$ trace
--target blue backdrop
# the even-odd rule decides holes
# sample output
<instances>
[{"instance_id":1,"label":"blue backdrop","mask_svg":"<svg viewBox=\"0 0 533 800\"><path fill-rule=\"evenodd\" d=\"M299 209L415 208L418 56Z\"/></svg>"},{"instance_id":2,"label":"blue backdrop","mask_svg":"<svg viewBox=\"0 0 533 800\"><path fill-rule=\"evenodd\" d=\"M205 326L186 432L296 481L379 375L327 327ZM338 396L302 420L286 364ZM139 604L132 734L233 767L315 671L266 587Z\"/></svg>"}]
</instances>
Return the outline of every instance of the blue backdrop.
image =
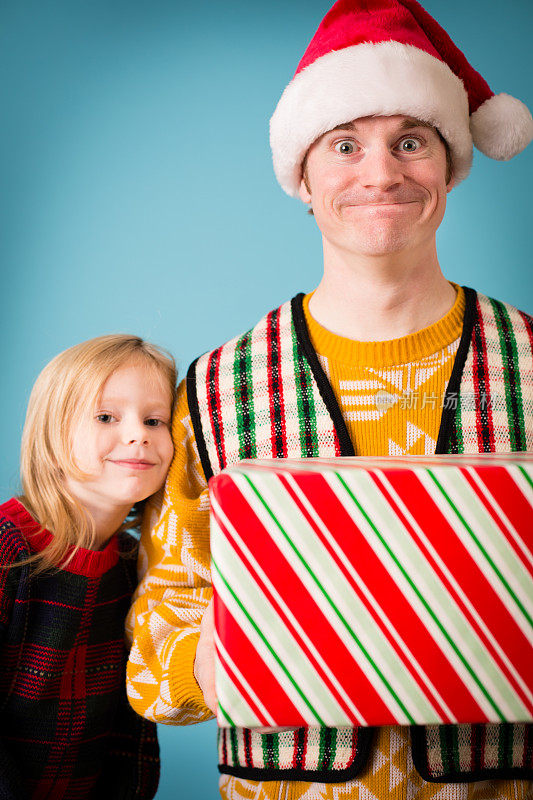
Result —
<instances>
[{"instance_id":1,"label":"blue backdrop","mask_svg":"<svg viewBox=\"0 0 533 800\"><path fill-rule=\"evenodd\" d=\"M2 125L0 130L2 177L0 202L2 289L1 491L6 499L18 490L18 450L26 402L35 377L54 354L81 340L108 332L134 332L169 348L177 358L182 376L191 358L248 328L266 311L301 290L308 291L318 283L321 272L320 236L301 204L283 194L272 173L267 121L330 0L271 0L267 3L161 0L3 0L1 7L0 57ZM447 215L439 233L439 258L446 276L533 312L531 263L533 147L506 165L493 162L476 152L471 177L450 194ZM533 14L532 0L509 0L492 8L485 0L426 0L426 8L439 20L495 90L511 93L533 107L533 87L530 51ZM210 723L185 729L160 728L163 770L158 799L217 797L215 726Z\"/></svg>"}]
</instances>

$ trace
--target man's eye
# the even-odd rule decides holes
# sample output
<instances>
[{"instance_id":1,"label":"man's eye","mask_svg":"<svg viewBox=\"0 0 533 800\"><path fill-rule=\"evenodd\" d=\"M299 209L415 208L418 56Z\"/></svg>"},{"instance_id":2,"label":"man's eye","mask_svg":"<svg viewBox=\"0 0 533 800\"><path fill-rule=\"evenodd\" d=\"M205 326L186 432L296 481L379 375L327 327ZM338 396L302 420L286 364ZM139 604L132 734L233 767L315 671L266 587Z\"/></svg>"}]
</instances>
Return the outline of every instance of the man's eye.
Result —
<instances>
[{"instance_id":1,"label":"man's eye","mask_svg":"<svg viewBox=\"0 0 533 800\"><path fill-rule=\"evenodd\" d=\"M348 140L344 140L335 144L335 150L339 153L345 155L352 154L355 150L354 143Z\"/></svg>"},{"instance_id":2,"label":"man's eye","mask_svg":"<svg viewBox=\"0 0 533 800\"><path fill-rule=\"evenodd\" d=\"M111 414L107 413L103 413L96 416L97 421L105 424L109 423L113 420L113 416Z\"/></svg>"},{"instance_id":3,"label":"man's eye","mask_svg":"<svg viewBox=\"0 0 533 800\"><path fill-rule=\"evenodd\" d=\"M419 140L414 138L406 138L400 141L400 147L401 151L409 153L414 152L420 148L421 144Z\"/></svg>"}]
</instances>

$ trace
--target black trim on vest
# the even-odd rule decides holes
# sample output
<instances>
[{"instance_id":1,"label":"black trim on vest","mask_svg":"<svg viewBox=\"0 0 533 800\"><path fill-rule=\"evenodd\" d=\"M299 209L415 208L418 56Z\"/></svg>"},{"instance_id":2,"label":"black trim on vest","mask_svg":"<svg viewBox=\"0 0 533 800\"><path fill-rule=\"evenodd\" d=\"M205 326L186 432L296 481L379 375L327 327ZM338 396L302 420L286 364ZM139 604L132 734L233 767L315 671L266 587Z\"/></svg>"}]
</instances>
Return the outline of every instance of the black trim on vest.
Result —
<instances>
[{"instance_id":1,"label":"black trim on vest","mask_svg":"<svg viewBox=\"0 0 533 800\"><path fill-rule=\"evenodd\" d=\"M281 769L244 767L218 764L219 773L227 774L244 779L265 781L280 780L307 781L311 782L332 783L344 782L356 778L368 759L372 739L376 728L365 728L359 727L357 736L356 757L349 767L339 770L306 770L298 768Z\"/></svg>"},{"instance_id":2,"label":"black trim on vest","mask_svg":"<svg viewBox=\"0 0 533 800\"><path fill-rule=\"evenodd\" d=\"M486 780L509 780L513 779L528 780L533 778L533 768L523 767L482 768L468 772L444 771L434 776L428 768L425 732L424 726L411 726L411 744L413 763L417 771L424 780L433 783L468 783ZM446 727L456 727L451 725Z\"/></svg>"},{"instance_id":3,"label":"black trim on vest","mask_svg":"<svg viewBox=\"0 0 533 800\"><path fill-rule=\"evenodd\" d=\"M311 369L320 393L333 422L338 437L341 450L341 456L352 456L356 455L346 424L332 388L324 372L311 342L305 319L303 308L304 293L300 293L291 300L291 308L297 339Z\"/></svg>"},{"instance_id":4,"label":"black trim on vest","mask_svg":"<svg viewBox=\"0 0 533 800\"><path fill-rule=\"evenodd\" d=\"M199 359L198 357L189 367L186 378L187 402L200 459L207 483L212 476L213 478L213 473L203 433L200 416L196 386L196 366Z\"/></svg>"},{"instance_id":5,"label":"black trim on vest","mask_svg":"<svg viewBox=\"0 0 533 800\"><path fill-rule=\"evenodd\" d=\"M471 343L472 333L475 321L477 294L475 290L465 286L463 289L465 293L465 309L462 334L444 399L442 416L436 445L435 454L444 454L449 452L450 437L452 433L455 417L456 409L453 402L453 395L458 396L464 368Z\"/></svg>"}]
</instances>

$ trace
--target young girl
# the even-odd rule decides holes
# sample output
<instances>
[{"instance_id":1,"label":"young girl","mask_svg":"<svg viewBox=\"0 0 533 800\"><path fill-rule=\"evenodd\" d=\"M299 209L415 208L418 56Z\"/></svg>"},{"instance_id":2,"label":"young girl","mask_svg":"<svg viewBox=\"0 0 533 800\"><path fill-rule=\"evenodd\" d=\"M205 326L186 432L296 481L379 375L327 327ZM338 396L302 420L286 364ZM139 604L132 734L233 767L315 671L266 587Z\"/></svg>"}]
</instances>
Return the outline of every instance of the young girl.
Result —
<instances>
[{"instance_id":1,"label":"young girl","mask_svg":"<svg viewBox=\"0 0 533 800\"><path fill-rule=\"evenodd\" d=\"M21 468L23 495L0 506L0 797L60 800L80 798L152 798L157 788L159 765L155 725L137 716L126 703L124 621L136 581L135 539L125 532L125 520L134 505L161 488L173 454L170 425L176 380L175 362L157 347L129 335L109 335L87 341L61 353L41 372L31 393L23 435Z\"/></svg>"}]
</instances>

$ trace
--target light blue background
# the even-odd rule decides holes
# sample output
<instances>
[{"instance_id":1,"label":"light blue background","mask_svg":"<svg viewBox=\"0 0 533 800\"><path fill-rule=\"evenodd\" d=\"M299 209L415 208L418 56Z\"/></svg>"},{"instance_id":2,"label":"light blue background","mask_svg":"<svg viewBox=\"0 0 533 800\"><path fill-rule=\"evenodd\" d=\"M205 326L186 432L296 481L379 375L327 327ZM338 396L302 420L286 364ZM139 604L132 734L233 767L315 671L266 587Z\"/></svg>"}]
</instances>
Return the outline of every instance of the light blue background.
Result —
<instances>
[{"instance_id":1,"label":"light blue background","mask_svg":"<svg viewBox=\"0 0 533 800\"><path fill-rule=\"evenodd\" d=\"M182 376L194 356L246 329L266 311L298 292L313 289L321 275L321 246L315 225L300 203L285 196L274 180L268 142L268 119L329 3L323 0L195 2L189 5L175 0L5 0L0 4L1 146L0 244L2 272L1 313L2 353L1 430L3 449L0 484L4 499L17 491L19 442L27 398L37 373L57 352L84 339L107 332L132 331L167 347L177 356ZM471 177L451 193L447 214L439 234L439 257L446 276L533 312L533 284L531 267L533 147L506 165L476 154ZM533 6L530 0L512 0L492 6L484 0L425 0L427 6L496 91L512 93L533 108L531 41ZM184 729L160 728L163 770L158 799L217 797L214 723Z\"/></svg>"}]
</instances>

